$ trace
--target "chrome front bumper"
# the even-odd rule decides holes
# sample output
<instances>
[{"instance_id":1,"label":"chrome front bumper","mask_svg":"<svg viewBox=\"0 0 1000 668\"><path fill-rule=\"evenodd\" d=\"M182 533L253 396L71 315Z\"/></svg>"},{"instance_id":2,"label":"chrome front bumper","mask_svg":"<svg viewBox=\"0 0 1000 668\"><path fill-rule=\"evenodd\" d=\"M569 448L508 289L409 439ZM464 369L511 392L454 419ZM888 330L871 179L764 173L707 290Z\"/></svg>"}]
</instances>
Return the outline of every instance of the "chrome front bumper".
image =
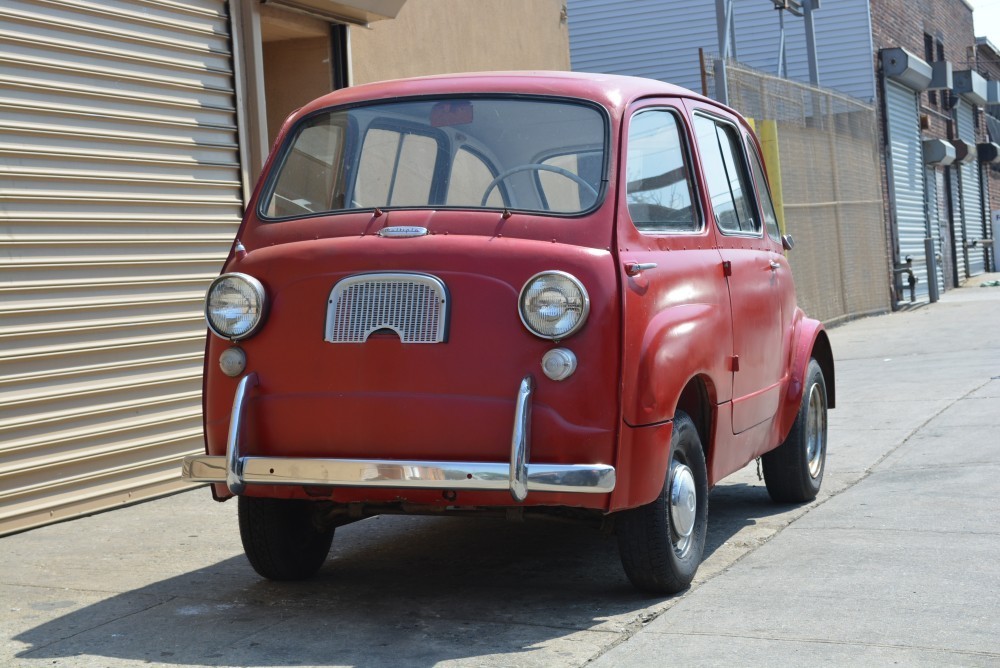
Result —
<instances>
[{"instance_id":1,"label":"chrome front bumper","mask_svg":"<svg viewBox=\"0 0 1000 668\"><path fill-rule=\"evenodd\" d=\"M183 460L182 477L192 482L225 483L232 494L237 495L243 492L247 484L320 486L491 491L509 490L515 502L524 501L530 491L599 494L611 492L615 486L615 470L613 466L601 464L551 464L529 463L530 412L533 382L530 376L523 379L517 393L509 462L415 461L401 460L302 458L241 456L239 452L240 434L247 403L247 394L257 383L257 374L251 373L241 380L236 390L228 435L226 456L188 456Z\"/></svg>"}]
</instances>

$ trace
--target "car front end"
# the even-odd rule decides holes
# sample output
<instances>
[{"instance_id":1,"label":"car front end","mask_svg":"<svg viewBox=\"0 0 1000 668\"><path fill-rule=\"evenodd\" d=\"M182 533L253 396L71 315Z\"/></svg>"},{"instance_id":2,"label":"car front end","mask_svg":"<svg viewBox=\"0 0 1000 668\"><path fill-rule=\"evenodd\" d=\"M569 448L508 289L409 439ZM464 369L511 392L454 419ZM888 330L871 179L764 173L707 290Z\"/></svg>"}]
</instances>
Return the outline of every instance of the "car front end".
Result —
<instances>
[{"instance_id":1,"label":"car front end","mask_svg":"<svg viewBox=\"0 0 1000 668\"><path fill-rule=\"evenodd\" d=\"M290 123L258 189L224 272L208 290L204 410L206 454L185 458L183 476L191 481L212 483L216 499L241 496L323 502L340 513L429 512L565 506L607 513L615 486L620 429L620 305L612 240L613 205L606 191L613 142L608 110L593 102L561 95L471 90L449 94L442 83L425 95L339 101L336 96L303 111Z\"/></svg>"}]
</instances>

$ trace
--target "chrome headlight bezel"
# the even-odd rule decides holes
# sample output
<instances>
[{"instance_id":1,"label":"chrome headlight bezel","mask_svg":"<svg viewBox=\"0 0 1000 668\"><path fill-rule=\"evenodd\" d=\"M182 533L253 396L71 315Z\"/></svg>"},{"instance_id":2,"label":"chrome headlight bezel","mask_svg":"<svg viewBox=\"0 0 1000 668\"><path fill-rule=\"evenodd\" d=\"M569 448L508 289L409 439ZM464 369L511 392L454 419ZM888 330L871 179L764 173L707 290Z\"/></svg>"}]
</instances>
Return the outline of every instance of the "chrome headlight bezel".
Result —
<instances>
[{"instance_id":1,"label":"chrome headlight bezel","mask_svg":"<svg viewBox=\"0 0 1000 668\"><path fill-rule=\"evenodd\" d=\"M241 273L227 273L219 276L210 284L205 297L204 314L208 327L212 333L221 338L230 341L239 341L250 337L258 331L263 322L267 305L266 293L262 284L254 277ZM250 319L249 326L236 330L226 331L218 316L213 320L212 298L217 295L222 286L234 281L241 283L245 286L245 290L242 294L248 298L249 308L245 310Z\"/></svg>"},{"instance_id":2,"label":"chrome headlight bezel","mask_svg":"<svg viewBox=\"0 0 1000 668\"><path fill-rule=\"evenodd\" d=\"M589 315L590 301L588 293L580 280L565 271L549 270L535 274L523 285L518 298L518 312L523 325L534 335L547 340L559 341L573 335L583 327ZM552 327L546 328L530 312L533 306L534 299L538 297L545 280L549 281L547 289L554 290L562 295L568 305L557 318L552 319ZM568 327L559 325L565 320L566 316L575 313L576 317Z\"/></svg>"}]
</instances>

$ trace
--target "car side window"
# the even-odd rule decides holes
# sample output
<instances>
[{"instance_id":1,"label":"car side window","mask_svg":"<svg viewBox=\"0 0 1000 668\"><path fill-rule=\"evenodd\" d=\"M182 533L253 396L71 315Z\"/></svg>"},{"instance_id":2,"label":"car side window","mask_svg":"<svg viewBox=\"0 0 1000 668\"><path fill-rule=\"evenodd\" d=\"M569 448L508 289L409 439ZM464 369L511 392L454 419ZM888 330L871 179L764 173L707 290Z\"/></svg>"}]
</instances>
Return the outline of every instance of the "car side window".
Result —
<instances>
[{"instance_id":1,"label":"car side window","mask_svg":"<svg viewBox=\"0 0 1000 668\"><path fill-rule=\"evenodd\" d=\"M335 188L341 177L339 166L342 160L345 132L343 126L323 118L303 128L285 162L265 214L270 217L286 217L326 211L342 206L342 202L333 202Z\"/></svg>"},{"instance_id":2,"label":"car side window","mask_svg":"<svg viewBox=\"0 0 1000 668\"><path fill-rule=\"evenodd\" d=\"M781 239L775 208L770 194L769 187L763 168L761 160L754 144L748 139L747 144L750 157L751 168L756 186L766 229L770 238L779 243Z\"/></svg>"},{"instance_id":3,"label":"car side window","mask_svg":"<svg viewBox=\"0 0 1000 668\"><path fill-rule=\"evenodd\" d=\"M636 228L643 232L691 232L700 230L700 216L694 204L694 188L682 131L676 114L670 111L657 109L638 112L630 121L625 169L626 181L626 197L630 216Z\"/></svg>"},{"instance_id":4,"label":"car side window","mask_svg":"<svg viewBox=\"0 0 1000 668\"><path fill-rule=\"evenodd\" d=\"M752 189L748 180L748 171L739 135L734 127L726 122L702 115L696 115L694 122L696 135L712 206L717 223L724 233L739 234L758 234L761 230L760 223L753 215Z\"/></svg>"}]
</instances>

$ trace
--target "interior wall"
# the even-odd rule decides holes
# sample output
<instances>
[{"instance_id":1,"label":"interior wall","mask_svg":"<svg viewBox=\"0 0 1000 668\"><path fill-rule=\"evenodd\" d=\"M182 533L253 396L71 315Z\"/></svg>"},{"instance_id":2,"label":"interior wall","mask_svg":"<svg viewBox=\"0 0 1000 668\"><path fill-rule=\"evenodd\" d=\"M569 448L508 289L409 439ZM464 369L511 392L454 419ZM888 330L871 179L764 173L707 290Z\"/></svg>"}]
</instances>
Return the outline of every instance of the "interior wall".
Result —
<instances>
[{"instance_id":1,"label":"interior wall","mask_svg":"<svg viewBox=\"0 0 1000 668\"><path fill-rule=\"evenodd\" d=\"M286 117L306 103L331 91L333 87L333 73L331 61L331 24L325 20L271 5L260 5L258 9L259 15L262 64L268 146L263 148L265 155Z\"/></svg>"},{"instance_id":2,"label":"interior wall","mask_svg":"<svg viewBox=\"0 0 1000 668\"><path fill-rule=\"evenodd\" d=\"M268 134L269 143L273 141L285 118L292 112L312 100L332 90L331 54L329 37L312 37L268 42L263 45L263 56Z\"/></svg>"},{"instance_id":3,"label":"interior wall","mask_svg":"<svg viewBox=\"0 0 1000 668\"><path fill-rule=\"evenodd\" d=\"M458 72L534 69L568 70L570 66L568 25L564 0L408 0L395 19L373 23L371 29L351 28L352 84L421 75Z\"/></svg>"}]
</instances>

